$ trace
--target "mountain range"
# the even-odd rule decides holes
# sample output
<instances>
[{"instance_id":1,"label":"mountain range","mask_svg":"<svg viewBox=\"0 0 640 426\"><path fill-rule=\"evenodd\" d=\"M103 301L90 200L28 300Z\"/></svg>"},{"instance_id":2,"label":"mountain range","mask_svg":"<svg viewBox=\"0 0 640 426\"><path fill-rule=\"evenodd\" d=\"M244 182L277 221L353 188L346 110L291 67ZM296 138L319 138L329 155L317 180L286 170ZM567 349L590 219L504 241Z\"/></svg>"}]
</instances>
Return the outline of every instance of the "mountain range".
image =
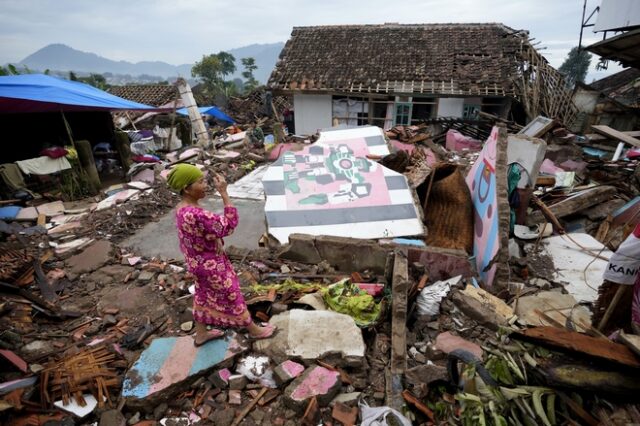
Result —
<instances>
[{"instance_id":1,"label":"mountain range","mask_svg":"<svg viewBox=\"0 0 640 426\"><path fill-rule=\"evenodd\" d=\"M93 53L80 51L63 44L50 44L31 54L15 65L19 66L23 65L33 70L72 71L78 73L107 73L136 76L144 75L161 77L165 79L179 77L191 78L192 64L173 65L162 61L145 61L136 63L112 60ZM241 78L242 67L241 58L253 57L258 68L254 72L255 78L262 83L266 83L284 45L283 42L268 44L255 44L226 51L236 58L237 72L230 78Z\"/></svg>"}]
</instances>

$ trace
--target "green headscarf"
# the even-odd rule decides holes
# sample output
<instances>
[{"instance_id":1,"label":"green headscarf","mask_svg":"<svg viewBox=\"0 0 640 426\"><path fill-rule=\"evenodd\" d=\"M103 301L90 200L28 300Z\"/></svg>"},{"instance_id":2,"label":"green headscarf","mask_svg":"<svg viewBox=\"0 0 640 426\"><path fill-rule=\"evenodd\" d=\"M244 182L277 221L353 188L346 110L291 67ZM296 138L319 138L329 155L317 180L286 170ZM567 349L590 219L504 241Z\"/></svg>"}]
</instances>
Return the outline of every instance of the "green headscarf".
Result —
<instances>
[{"instance_id":1,"label":"green headscarf","mask_svg":"<svg viewBox=\"0 0 640 426\"><path fill-rule=\"evenodd\" d=\"M171 189L177 192L181 192L184 188L199 180L203 176L203 172L195 166L188 164L179 164L172 169L167 178L167 183Z\"/></svg>"}]
</instances>

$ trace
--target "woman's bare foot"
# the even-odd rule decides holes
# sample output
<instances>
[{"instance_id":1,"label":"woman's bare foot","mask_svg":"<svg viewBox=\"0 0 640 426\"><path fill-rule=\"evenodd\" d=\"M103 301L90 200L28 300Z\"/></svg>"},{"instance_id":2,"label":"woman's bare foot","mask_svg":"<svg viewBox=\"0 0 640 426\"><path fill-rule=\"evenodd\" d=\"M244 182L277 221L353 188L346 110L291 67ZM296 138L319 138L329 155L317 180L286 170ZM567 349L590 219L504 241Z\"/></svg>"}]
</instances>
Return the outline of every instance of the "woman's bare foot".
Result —
<instances>
[{"instance_id":1,"label":"woman's bare foot","mask_svg":"<svg viewBox=\"0 0 640 426\"><path fill-rule=\"evenodd\" d=\"M224 332L220 330L215 329L204 333L196 333L194 340L194 346L198 347L208 342L209 341L214 340L220 338L224 336Z\"/></svg>"}]
</instances>

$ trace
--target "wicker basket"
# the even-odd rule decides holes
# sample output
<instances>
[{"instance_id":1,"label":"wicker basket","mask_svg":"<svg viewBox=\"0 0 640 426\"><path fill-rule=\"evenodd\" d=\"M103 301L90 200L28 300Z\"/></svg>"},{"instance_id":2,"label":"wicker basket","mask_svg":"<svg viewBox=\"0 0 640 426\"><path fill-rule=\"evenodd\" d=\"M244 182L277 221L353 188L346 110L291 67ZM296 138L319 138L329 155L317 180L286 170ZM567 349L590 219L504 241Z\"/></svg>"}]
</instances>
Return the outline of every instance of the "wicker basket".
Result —
<instances>
[{"instance_id":1,"label":"wicker basket","mask_svg":"<svg viewBox=\"0 0 640 426\"><path fill-rule=\"evenodd\" d=\"M464 250L470 255L473 250L473 241L474 225L473 206L469 189L462 174L457 166L446 164L435 167L433 177L428 177L422 186L426 191L423 195L427 197L424 203L424 211L425 223L429 232L426 240L427 244L435 247ZM428 188L431 179L433 179L430 192Z\"/></svg>"}]
</instances>

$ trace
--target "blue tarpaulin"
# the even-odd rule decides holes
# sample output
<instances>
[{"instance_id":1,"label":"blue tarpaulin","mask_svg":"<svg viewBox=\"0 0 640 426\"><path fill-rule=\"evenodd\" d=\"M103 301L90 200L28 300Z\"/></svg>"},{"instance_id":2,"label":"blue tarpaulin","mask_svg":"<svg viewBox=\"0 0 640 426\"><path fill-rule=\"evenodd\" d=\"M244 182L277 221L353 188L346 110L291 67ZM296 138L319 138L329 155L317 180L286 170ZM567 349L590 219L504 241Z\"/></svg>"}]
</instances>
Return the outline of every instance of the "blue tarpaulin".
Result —
<instances>
[{"instance_id":1,"label":"blue tarpaulin","mask_svg":"<svg viewBox=\"0 0 640 426\"><path fill-rule=\"evenodd\" d=\"M23 75L0 76L0 113L50 112L55 111L89 111L102 110L106 111L129 110L163 111L155 107L134 102L115 96L87 84L63 79L41 74L27 74Z\"/></svg>"},{"instance_id":2,"label":"blue tarpaulin","mask_svg":"<svg viewBox=\"0 0 640 426\"><path fill-rule=\"evenodd\" d=\"M235 121L227 115L214 106L206 106L198 108L200 114L205 115L210 115L217 119L230 123L234 123ZM187 108L179 108L176 112L183 115L188 115Z\"/></svg>"}]
</instances>

